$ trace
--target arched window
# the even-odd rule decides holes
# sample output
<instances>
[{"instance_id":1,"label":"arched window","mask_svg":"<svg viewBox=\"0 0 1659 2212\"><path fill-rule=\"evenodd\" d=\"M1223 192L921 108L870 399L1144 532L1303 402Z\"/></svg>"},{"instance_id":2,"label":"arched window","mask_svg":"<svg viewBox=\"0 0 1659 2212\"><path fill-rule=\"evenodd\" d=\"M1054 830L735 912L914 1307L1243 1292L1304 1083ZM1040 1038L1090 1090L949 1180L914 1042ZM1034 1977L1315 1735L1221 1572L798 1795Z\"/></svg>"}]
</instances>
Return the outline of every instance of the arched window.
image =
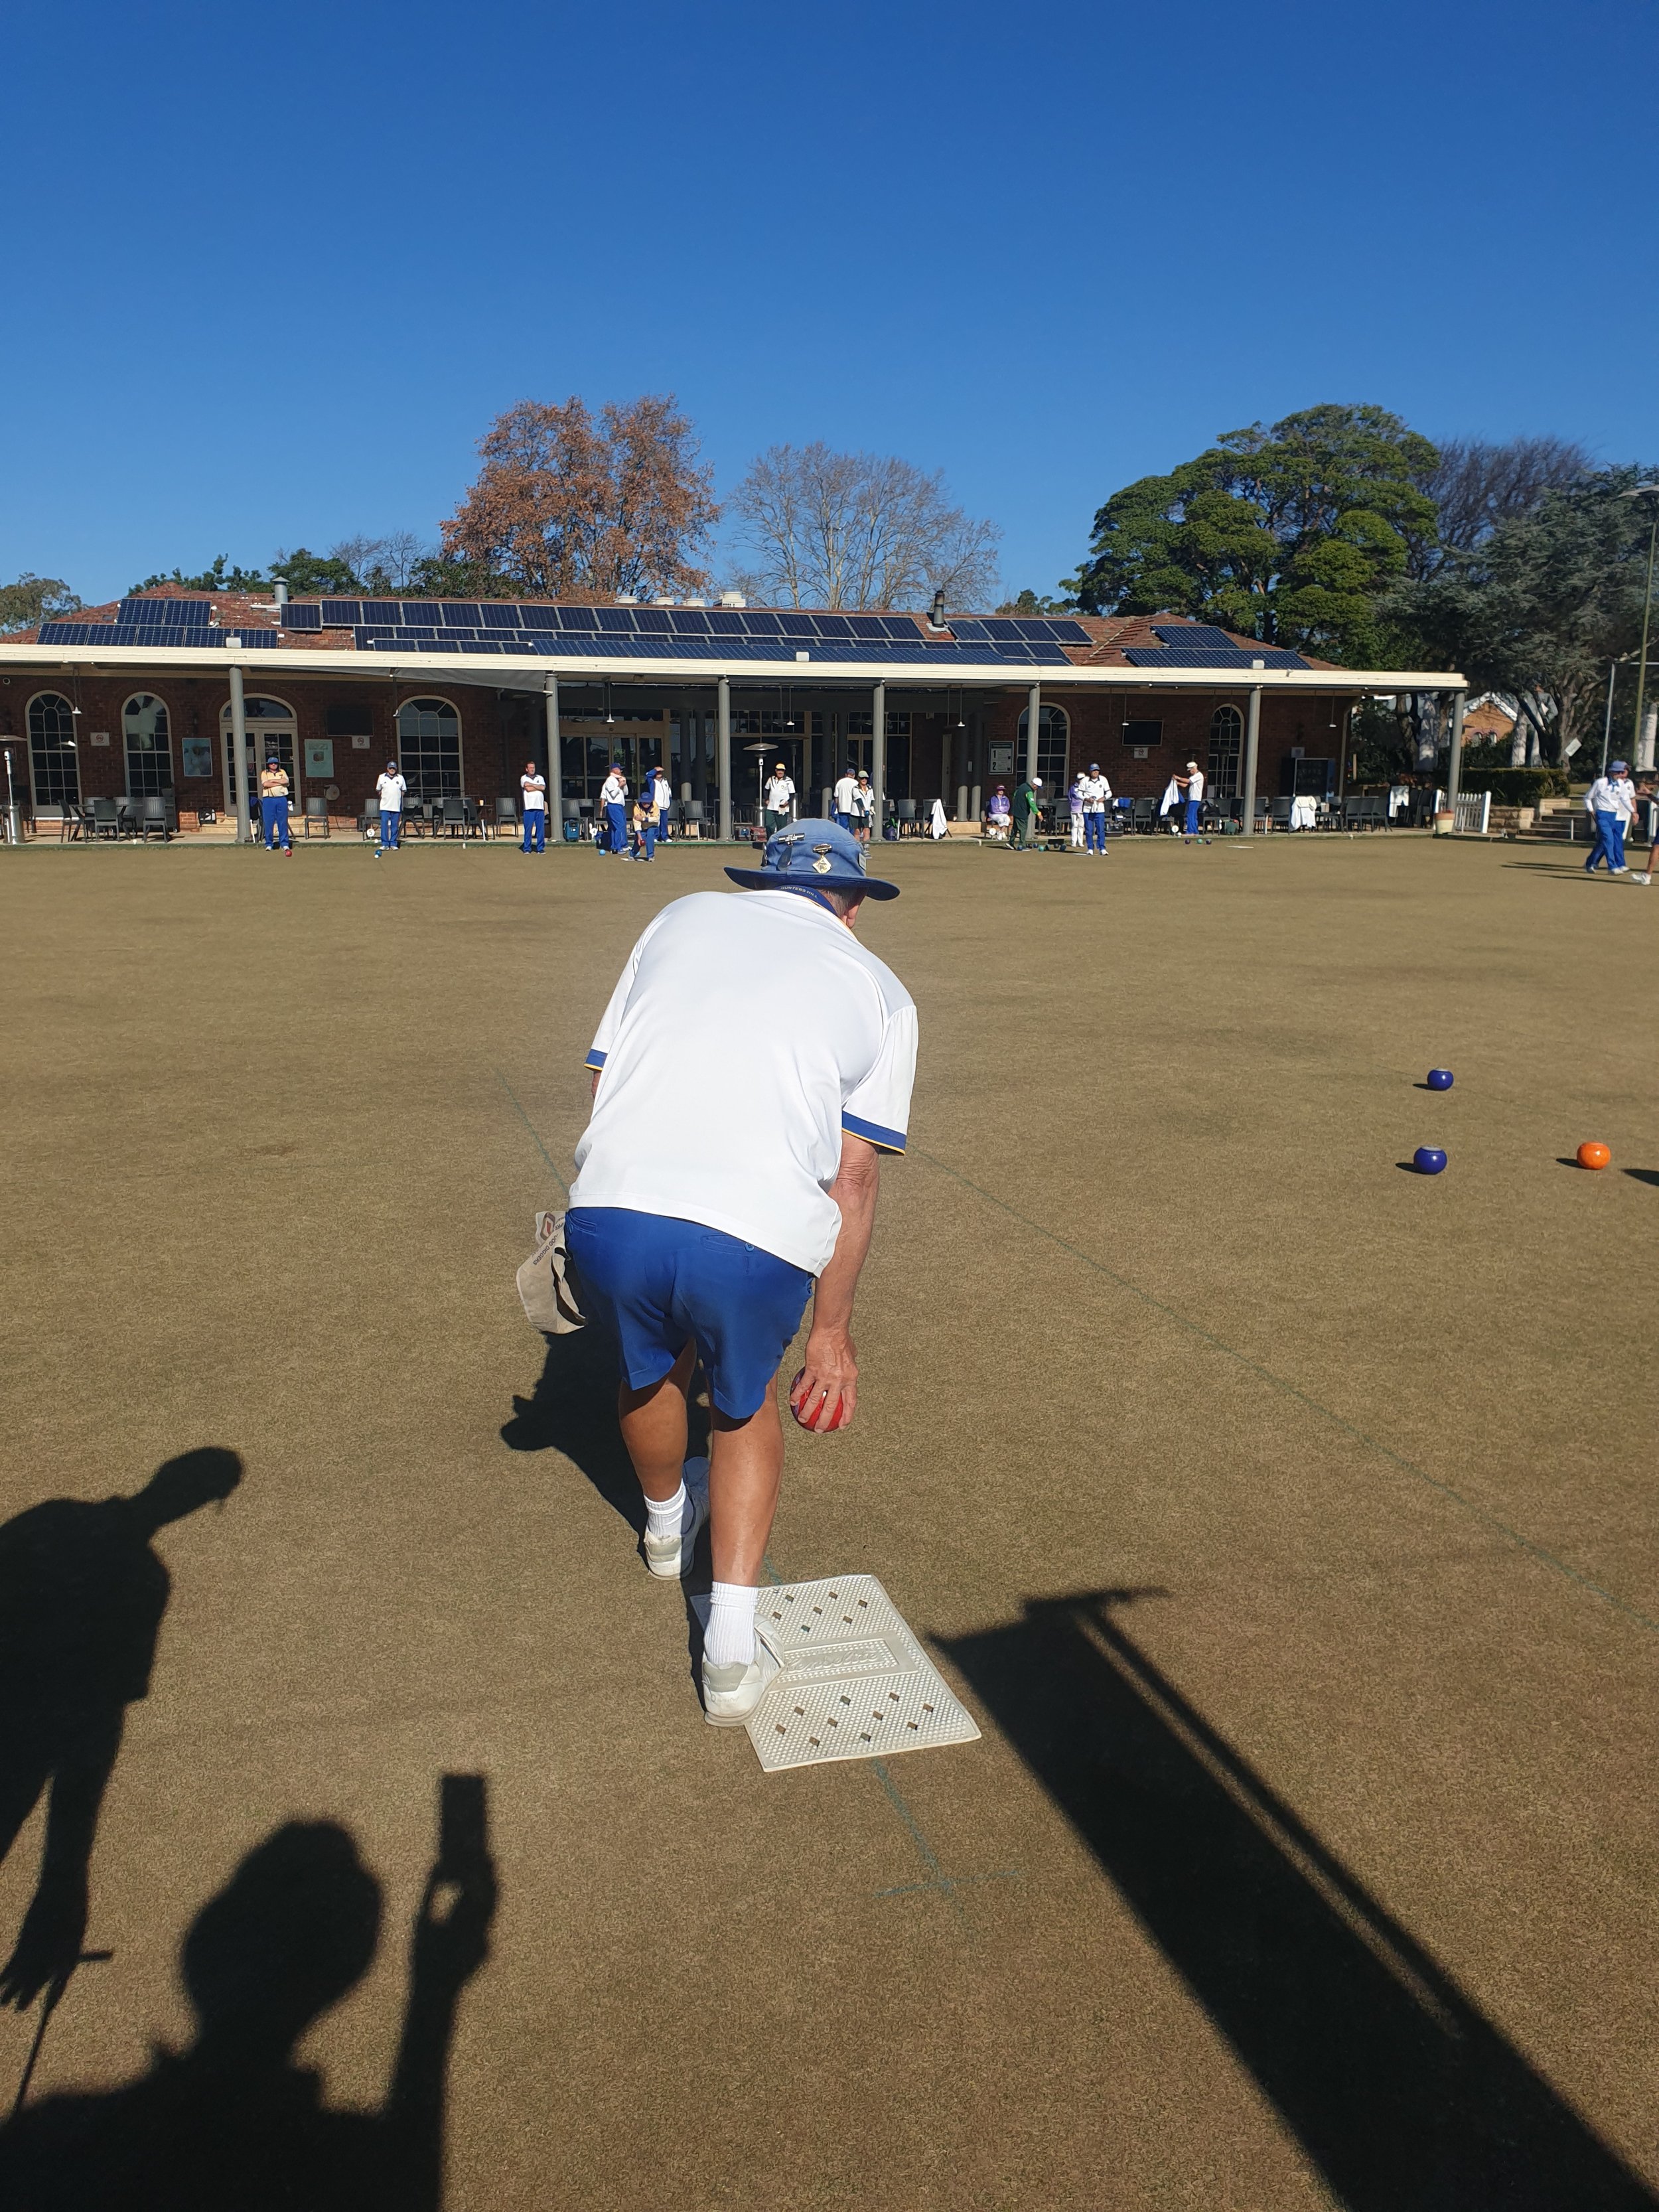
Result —
<instances>
[{"instance_id":1,"label":"arched window","mask_svg":"<svg viewBox=\"0 0 1659 2212\"><path fill-rule=\"evenodd\" d=\"M167 708L161 699L144 692L129 697L122 711L128 795L133 797L170 794L173 788Z\"/></svg>"},{"instance_id":2,"label":"arched window","mask_svg":"<svg viewBox=\"0 0 1659 2212\"><path fill-rule=\"evenodd\" d=\"M1213 712L1211 726L1208 761L1208 795L1212 799L1237 797L1240 787L1240 762L1243 722L1238 708L1224 704Z\"/></svg>"},{"instance_id":3,"label":"arched window","mask_svg":"<svg viewBox=\"0 0 1659 2212\"><path fill-rule=\"evenodd\" d=\"M411 799L429 801L448 796L459 796L463 791L461 726L456 708L444 698L427 697L404 702L396 716L401 769Z\"/></svg>"},{"instance_id":4,"label":"arched window","mask_svg":"<svg viewBox=\"0 0 1659 2212\"><path fill-rule=\"evenodd\" d=\"M289 774L290 794L297 799L301 789L296 771L297 721L294 708L280 698L252 695L244 701L249 767L248 785L251 800L258 804L259 769L274 756ZM232 708L228 702L220 714L225 772L225 804L228 811L234 809L235 797Z\"/></svg>"},{"instance_id":5,"label":"arched window","mask_svg":"<svg viewBox=\"0 0 1659 2212\"><path fill-rule=\"evenodd\" d=\"M1040 709L1037 750L1037 774L1042 783L1046 797L1052 797L1064 791L1066 786L1069 726L1066 713L1059 708L1044 703ZM1016 768L1021 777L1026 773L1029 708L1019 716Z\"/></svg>"},{"instance_id":6,"label":"arched window","mask_svg":"<svg viewBox=\"0 0 1659 2212\"><path fill-rule=\"evenodd\" d=\"M70 700L59 694L44 693L29 701L27 714L34 805L78 805L80 793L74 712Z\"/></svg>"}]
</instances>

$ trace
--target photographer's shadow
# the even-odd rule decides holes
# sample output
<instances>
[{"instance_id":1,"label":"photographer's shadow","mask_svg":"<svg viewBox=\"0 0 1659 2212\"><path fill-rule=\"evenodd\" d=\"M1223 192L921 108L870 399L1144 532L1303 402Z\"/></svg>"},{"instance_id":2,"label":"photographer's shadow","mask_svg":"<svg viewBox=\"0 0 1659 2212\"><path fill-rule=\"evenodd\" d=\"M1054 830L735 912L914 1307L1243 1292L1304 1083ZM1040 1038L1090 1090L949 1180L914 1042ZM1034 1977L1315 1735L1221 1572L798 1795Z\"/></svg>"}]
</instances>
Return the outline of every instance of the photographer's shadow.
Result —
<instances>
[{"instance_id":1,"label":"photographer's shadow","mask_svg":"<svg viewBox=\"0 0 1659 2212\"><path fill-rule=\"evenodd\" d=\"M146 1697L172 1582L151 1541L160 1529L233 1492L241 1478L241 1462L233 1451L206 1447L169 1460L135 1496L96 1501L57 1498L28 1508L0 1528L0 1862L44 1795L48 1802L39 1881L13 1950L0 1972L0 2003L27 2008L43 1989L69 1975L80 1956L88 1918L90 1862L103 1798L120 1747L126 1705Z\"/></svg>"},{"instance_id":2,"label":"photographer's shadow","mask_svg":"<svg viewBox=\"0 0 1659 2212\"><path fill-rule=\"evenodd\" d=\"M299 2039L361 1981L378 1949L381 1890L346 1830L329 1821L280 1826L245 1858L225 1888L202 1910L183 1943L180 1974L198 2020L197 2040L181 2054L163 2051L139 2080L105 2094L63 2094L27 2109L0 2132L0 2200L10 2212L103 2212L106 2207L209 2212L434 2212L442 2202L447 2072L459 1992L486 1959L496 1886L487 1853L453 1878L453 1903L441 1915L439 1869L429 1879L414 1931L408 2005L390 2093L378 2114L329 2108L318 2076L293 2063Z\"/></svg>"}]
</instances>

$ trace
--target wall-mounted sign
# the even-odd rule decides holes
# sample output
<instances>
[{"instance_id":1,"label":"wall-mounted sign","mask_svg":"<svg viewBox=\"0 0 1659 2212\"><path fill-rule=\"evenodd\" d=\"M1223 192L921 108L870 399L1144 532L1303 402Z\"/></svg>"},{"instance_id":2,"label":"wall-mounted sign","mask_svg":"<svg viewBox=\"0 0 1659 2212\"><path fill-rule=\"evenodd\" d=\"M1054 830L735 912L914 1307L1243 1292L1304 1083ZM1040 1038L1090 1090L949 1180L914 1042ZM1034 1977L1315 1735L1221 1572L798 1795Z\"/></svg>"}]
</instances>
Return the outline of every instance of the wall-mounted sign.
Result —
<instances>
[{"instance_id":1,"label":"wall-mounted sign","mask_svg":"<svg viewBox=\"0 0 1659 2212\"><path fill-rule=\"evenodd\" d=\"M210 740L198 738L186 738L182 742L182 774L185 779L212 777L213 773L212 747Z\"/></svg>"},{"instance_id":2,"label":"wall-mounted sign","mask_svg":"<svg viewBox=\"0 0 1659 2212\"><path fill-rule=\"evenodd\" d=\"M331 778L334 773L334 751L332 740L328 738L307 738L304 744L305 775L308 779L325 780Z\"/></svg>"},{"instance_id":3,"label":"wall-mounted sign","mask_svg":"<svg viewBox=\"0 0 1659 2212\"><path fill-rule=\"evenodd\" d=\"M88 742L92 747L107 748L110 744L110 734L106 732L90 732L88 735Z\"/></svg>"},{"instance_id":4,"label":"wall-mounted sign","mask_svg":"<svg viewBox=\"0 0 1659 2212\"><path fill-rule=\"evenodd\" d=\"M993 742L988 744L988 774L994 776L1012 775L1014 771L1014 745L1011 743Z\"/></svg>"},{"instance_id":5,"label":"wall-mounted sign","mask_svg":"<svg viewBox=\"0 0 1659 2212\"><path fill-rule=\"evenodd\" d=\"M370 749L372 739L371 733L361 733L351 736L351 744L353 750L367 750Z\"/></svg>"}]
</instances>

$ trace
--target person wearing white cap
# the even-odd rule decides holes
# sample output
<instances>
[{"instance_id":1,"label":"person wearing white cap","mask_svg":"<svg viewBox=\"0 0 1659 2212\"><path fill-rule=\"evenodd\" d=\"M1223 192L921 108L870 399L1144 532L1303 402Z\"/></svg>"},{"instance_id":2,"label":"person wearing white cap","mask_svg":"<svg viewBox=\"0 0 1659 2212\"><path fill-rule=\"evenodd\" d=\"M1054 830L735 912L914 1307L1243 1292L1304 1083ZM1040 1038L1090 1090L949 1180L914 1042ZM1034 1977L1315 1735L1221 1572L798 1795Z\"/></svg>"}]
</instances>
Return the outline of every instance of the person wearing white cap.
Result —
<instances>
[{"instance_id":1,"label":"person wearing white cap","mask_svg":"<svg viewBox=\"0 0 1659 2212\"><path fill-rule=\"evenodd\" d=\"M1186 763L1187 774L1175 779L1182 790L1184 799L1184 842L1190 843L1199 836L1202 805L1206 787L1206 777L1195 761L1190 760Z\"/></svg>"},{"instance_id":2,"label":"person wearing white cap","mask_svg":"<svg viewBox=\"0 0 1659 2212\"><path fill-rule=\"evenodd\" d=\"M1079 779L1077 788L1082 803L1085 849L1091 854L1097 853L1104 856L1106 850L1105 822L1107 806L1113 796L1109 781L1102 772L1098 763L1091 763L1088 772Z\"/></svg>"},{"instance_id":3,"label":"person wearing white cap","mask_svg":"<svg viewBox=\"0 0 1659 2212\"><path fill-rule=\"evenodd\" d=\"M1584 803L1595 830L1595 843L1583 870L1592 874L1605 859L1610 875L1615 878L1628 872L1623 848L1626 828L1637 812L1637 794L1625 760L1612 761L1607 774L1592 782Z\"/></svg>"},{"instance_id":4,"label":"person wearing white cap","mask_svg":"<svg viewBox=\"0 0 1659 2212\"><path fill-rule=\"evenodd\" d=\"M903 1152L918 1041L915 1006L898 979L853 935L864 900L896 897L898 887L867 876L864 846L837 823L795 824L768 841L762 866L726 869L744 896L696 893L665 905L636 942L587 1053L594 1100L565 1222L566 1246L580 1312L613 1345L618 1373L617 1417L646 1502L645 1565L664 1581L684 1575L705 1519L710 1522L714 1588L701 1664L705 1717L715 1726L741 1727L757 1708L779 1663L755 1628L756 1601L784 1462L775 1378L811 1297L813 1310L790 1404L799 1424L820 1434L844 1427L856 1411L858 1372L850 1329L855 1286L871 1242L883 1152ZM712 1428L710 1459L688 1461L688 1399L699 1361L708 1383ZM767 1024L752 1020L755 976L783 979L788 1005Z\"/></svg>"}]
</instances>

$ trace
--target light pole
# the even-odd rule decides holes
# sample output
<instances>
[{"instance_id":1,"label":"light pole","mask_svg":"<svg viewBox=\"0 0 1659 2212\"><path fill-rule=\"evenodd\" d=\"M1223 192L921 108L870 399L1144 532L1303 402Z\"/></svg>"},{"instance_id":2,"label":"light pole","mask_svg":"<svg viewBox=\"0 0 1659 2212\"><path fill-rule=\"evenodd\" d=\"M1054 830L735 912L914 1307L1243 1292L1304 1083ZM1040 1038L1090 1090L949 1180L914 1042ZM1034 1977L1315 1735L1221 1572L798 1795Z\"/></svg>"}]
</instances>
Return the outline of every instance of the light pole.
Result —
<instances>
[{"instance_id":1,"label":"light pole","mask_svg":"<svg viewBox=\"0 0 1659 2212\"><path fill-rule=\"evenodd\" d=\"M1631 758L1633 767L1639 756L1655 567L1656 542L1659 542L1659 483L1634 487L1620 495L1626 499L1649 499L1650 520L1649 548Z\"/></svg>"}]
</instances>

